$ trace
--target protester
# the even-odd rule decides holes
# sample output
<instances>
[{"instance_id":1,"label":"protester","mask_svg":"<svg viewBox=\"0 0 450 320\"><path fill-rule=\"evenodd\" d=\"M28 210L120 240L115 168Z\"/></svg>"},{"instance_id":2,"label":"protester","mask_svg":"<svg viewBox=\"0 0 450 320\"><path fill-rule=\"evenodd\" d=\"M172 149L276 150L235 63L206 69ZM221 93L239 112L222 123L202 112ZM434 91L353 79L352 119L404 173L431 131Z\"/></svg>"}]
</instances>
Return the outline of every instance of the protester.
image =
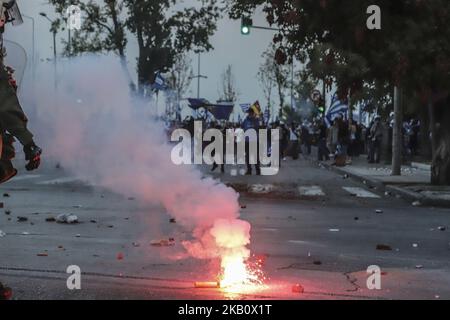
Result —
<instances>
[{"instance_id":1,"label":"protester","mask_svg":"<svg viewBox=\"0 0 450 320\"><path fill-rule=\"evenodd\" d=\"M369 156L369 163L378 163L380 162L381 154L381 143L383 134L382 129L381 117L377 116L374 121L373 125L370 129L370 133L369 137L370 141Z\"/></svg>"},{"instance_id":2,"label":"protester","mask_svg":"<svg viewBox=\"0 0 450 320\"><path fill-rule=\"evenodd\" d=\"M247 168L246 175L252 175L252 169L250 161L251 157L251 152L250 143L254 143L256 147L256 154L252 155L255 156L256 163L255 165L256 175L261 175L260 162L258 151L258 134L254 135L256 136L248 135L245 138L245 160ZM243 123L242 127L245 132L252 129L258 132L259 128L259 120L253 108L250 108L248 111L247 116Z\"/></svg>"}]
</instances>

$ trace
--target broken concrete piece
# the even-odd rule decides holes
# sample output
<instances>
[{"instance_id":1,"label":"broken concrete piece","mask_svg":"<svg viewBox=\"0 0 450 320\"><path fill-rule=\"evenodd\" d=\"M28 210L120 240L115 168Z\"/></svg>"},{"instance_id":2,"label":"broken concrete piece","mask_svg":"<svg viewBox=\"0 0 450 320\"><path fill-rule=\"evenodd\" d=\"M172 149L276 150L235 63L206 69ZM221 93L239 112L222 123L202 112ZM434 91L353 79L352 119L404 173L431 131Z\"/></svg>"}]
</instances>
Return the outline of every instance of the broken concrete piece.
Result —
<instances>
[{"instance_id":1,"label":"broken concrete piece","mask_svg":"<svg viewBox=\"0 0 450 320\"><path fill-rule=\"evenodd\" d=\"M149 243L151 244L149 245L162 247L167 246L174 246L175 244L175 240L172 238L169 239L153 240Z\"/></svg>"},{"instance_id":2,"label":"broken concrete piece","mask_svg":"<svg viewBox=\"0 0 450 320\"><path fill-rule=\"evenodd\" d=\"M303 286L300 285L300 284L296 284L292 286L292 292L295 293L304 293L304 289Z\"/></svg>"},{"instance_id":3,"label":"broken concrete piece","mask_svg":"<svg viewBox=\"0 0 450 320\"><path fill-rule=\"evenodd\" d=\"M10 300L12 296L12 292L11 288L4 286L0 281L0 301L3 300Z\"/></svg>"},{"instance_id":4,"label":"broken concrete piece","mask_svg":"<svg viewBox=\"0 0 450 320\"><path fill-rule=\"evenodd\" d=\"M392 251L392 249L389 245L379 244L376 246L376 250L385 251Z\"/></svg>"},{"instance_id":5,"label":"broken concrete piece","mask_svg":"<svg viewBox=\"0 0 450 320\"><path fill-rule=\"evenodd\" d=\"M1 230L0 231L0 238L6 236L6 233Z\"/></svg>"},{"instance_id":6,"label":"broken concrete piece","mask_svg":"<svg viewBox=\"0 0 450 320\"><path fill-rule=\"evenodd\" d=\"M75 224L78 223L78 218L76 215L70 214L61 214L56 217L56 221L59 223Z\"/></svg>"},{"instance_id":7,"label":"broken concrete piece","mask_svg":"<svg viewBox=\"0 0 450 320\"><path fill-rule=\"evenodd\" d=\"M378 214L384 213L383 212L383 210L379 209L378 208L375 212Z\"/></svg>"},{"instance_id":8,"label":"broken concrete piece","mask_svg":"<svg viewBox=\"0 0 450 320\"><path fill-rule=\"evenodd\" d=\"M19 216L18 218L17 216L17 221L20 222L24 222L28 221L28 218L27 217L23 217Z\"/></svg>"}]
</instances>

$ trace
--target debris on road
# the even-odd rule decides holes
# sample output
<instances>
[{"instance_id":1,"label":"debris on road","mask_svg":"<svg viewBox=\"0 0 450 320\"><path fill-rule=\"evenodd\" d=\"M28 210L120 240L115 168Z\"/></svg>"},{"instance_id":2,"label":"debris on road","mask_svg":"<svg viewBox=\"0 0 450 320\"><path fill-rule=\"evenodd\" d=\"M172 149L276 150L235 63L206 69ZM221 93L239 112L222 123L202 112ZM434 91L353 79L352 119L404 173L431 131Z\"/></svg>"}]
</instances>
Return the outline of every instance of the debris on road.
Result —
<instances>
[{"instance_id":1,"label":"debris on road","mask_svg":"<svg viewBox=\"0 0 450 320\"><path fill-rule=\"evenodd\" d=\"M416 265L415 268L418 269L423 269L423 265Z\"/></svg>"},{"instance_id":2,"label":"debris on road","mask_svg":"<svg viewBox=\"0 0 450 320\"><path fill-rule=\"evenodd\" d=\"M388 245L380 244L379 243L376 247L376 250L385 251L392 251L392 247Z\"/></svg>"},{"instance_id":3,"label":"debris on road","mask_svg":"<svg viewBox=\"0 0 450 320\"><path fill-rule=\"evenodd\" d=\"M330 232L340 232L340 229L329 229Z\"/></svg>"},{"instance_id":4,"label":"debris on road","mask_svg":"<svg viewBox=\"0 0 450 320\"><path fill-rule=\"evenodd\" d=\"M295 293L304 293L304 289L303 286L300 285L300 284L296 284L292 286L292 292Z\"/></svg>"},{"instance_id":5,"label":"debris on road","mask_svg":"<svg viewBox=\"0 0 450 320\"><path fill-rule=\"evenodd\" d=\"M22 235L30 235L30 233L28 232L22 232Z\"/></svg>"},{"instance_id":6,"label":"debris on road","mask_svg":"<svg viewBox=\"0 0 450 320\"><path fill-rule=\"evenodd\" d=\"M0 238L6 236L6 233L1 230L0 231Z\"/></svg>"},{"instance_id":7,"label":"debris on road","mask_svg":"<svg viewBox=\"0 0 450 320\"><path fill-rule=\"evenodd\" d=\"M93 219L91 220L90 221L90 222L95 224L96 222L97 224L97 221Z\"/></svg>"},{"instance_id":8,"label":"debris on road","mask_svg":"<svg viewBox=\"0 0 450 320\"><path fill-rule=\"evenodd\" d=\"M420 246L418 244L414 243L412 245L414 248L418 248Z\"/></svg>"},{"instance_id":9,"label":"debris on road","mask_svg":"<svg viewBox=\"0 0 450 320\"><path fill-rule=\"evenodd\" d=\"M446 231L446 227L442 226L439 226L438 229L440 231Z\"/></svg>"},{"instance_id":10,"label":"debris on road","mask_svg":"<svg viewBox=\"0 0 450 320\"><path fill-rule=\"evenodd\" d=\"M168 221L171 223L176 223L176 219L174 218L172 218Z\"/></svg>"},{"instance_id":11,"label":"debris on road","mask_svg":"<svg viewBox=\"0 0 450 320\"><path fill-rule=\"evenodd\" d=\"M20 222L24 222L28 221L28 218L26 217L19 216L18 218L17 216L17 221Z\"/></svg>"},{"instance_id":12,"label":"debris on road","mask_svg":"<svg viewBox=\"0 0 450 320\"><path fill-rule=\"evenodd\" d=\"M195 282L194 285L195 288L201 288L205 289L210 288L220 288L220 282Z\"/></svg>"},{"instance_id":13,"label":"debris on road","mask_svg":"<svg viewBox=\"0 0 450 320\"><path fill-rule=\"evenodd\" d=\"M153 239L150 243L151 246L165 247L170 246L174 246L175 244L175 240L172 238L168 239L154 240Z\"/></svg>"},{"instance_id":14,"label":"debris on road","mask_svg":"<svg viewBox=\"0 0 450 320\"><path fill-rule=\"evenodd\" d=\"M82 205L74 205L73 208L77 209L81 209L82 207Z\"/></svg>"},{"instance_id":15,"label":"debris on road","mask_svg":"<svg viewBox=\"0 0 450 320\"><path fill-rule=\"evenodd\" d=\"M317 265L322 265L322 262L319 260L317 260L312 262L314 263L312 264Z\"/></svg>"},{"instance_id":16,"label":"debris on road","mask_svg":"<svg viewBox=\"0 0 450 320\"><path fill-rule=\"evenodd\" d=\"M3 197L8 198L11 196L7 193L5 193L4 192Z\"/></svg>"},{"instance_id":17,"label":"debris on road","mask_svg":"<svg viewBox=\"0 0 450 320\"><path fill-rule=\"evenodd\" d=\"M354 220L357 221L359 220L359 217L354 217Z\"/></svg>"},{"instance_id":18,"label":"debris on road","mask_svg":"<svg viewBox=\"0 0 450 320\"><path fill-rule=\"evenodd\" d=\"M131 244L135 247L140 247L140 244L138 242L134 242Z\"/></svg>"},{"instance_id":19,"label":"debris on road","mask_svg":"<svg viewBox=\"0 0 450 320\"><path fill-rule=\"evenodd\" d=\"M12 296L12 289L8 287L4 286L0 281L0 300L10 300Z\"/></svg>"},{"instance_id":20,"label":"debris on road","mask_svg":"<svg viewBox=\"0 0 450 320\"><path fill-rule=\"evenodd\" d=\"M59 223L74 224L78 223L78 218L76 215L70 214L61 214L56 217L56 221Z\"/></svg>"},{"instance_id":21,"label":"debris on road","mask_svg":"<svg viewBox=\"0 0 450 320\"><path fill-rule=\"evenodd\" d=\"M124 258L124 254L120 252L117 254L117 260L123 260Z\"/></svg>"},{"instance_id":22,"label":"debris on road","mask_svg":"<svg viewBox=\"0 0 450 320\"><path fill-rule=\"evenodd\" d=\"M7 215L11 215L11 211L10 210L6 210L5 213Z\"/></svg>"},{"instance_id":23,"label":"debris on road","mask_svg":"<svg viewBox=\"0 0 450 320\"><path fill-rule=\"evenodd\" d=\"M349 177L348 173L347 175L346 173L343 177L343 179L348 179Z\"/></svg>"},{"instance_id":24,"label":"debris on road","mask_svg":"<svg viewBox=\"0 0 450 320\"><path fill-rule=\"evenodd\" d=\"M4 208L4 203L2 202L0 202L0 208Z\"/></svg>"},{"instance_id":25,"label":"debris on road","mask_svg":"<svg viewBox=\"0 0 450 320\"><path fill-rule=\"evenodd\" d=\"M248 207L245 205L241 205L241 209L246 209Z\"/></svg>"},{"instance_id":26,"label":"debris on road","mask_svg":"<svg viewBox=\"0 0 450 320\"><path fill-rule=\"evenodd\" d=\"M50 217L48 217L44 220L47 222L56 222L56 218L52 216Z\"/></svg>"},{"instance_id":27,"label":"debris on road","mask_svg":"<svg viewBox=\"0 0 450 320\"><path fill-rule=\"evenodd\" d=\"M43 253L38 253L37 256L42 257L48 257L48 253L46 252L41 252Z\"/></svg>"},{"instance_id":28,"label":"debris on road","mask_svg":"<svg viewBox=\"0 0 450 320\"><path fill-rule=\"evenodd\" d=\"M414 201L412 204L412 206L417 207L421 206L423 204L419 201Z\"/></svg>"},{"instance_id":29,"label":"debris on road","mask_svg":"<svg viewBox=\"0 0 450 320\"><path fill-rule=\"evenodd\" d=\"M375 212L378 214L384 213L383 212L383 210L379 209L378 208Z\"/></svg>"},{"instance_id":30,"label":"debris on road","mask_svg":"<svg viewBox=\"0 0 450 320\"><path fill-rule=\"evenodd\" d=\"M74 237L80 238L82 236L80 234L76 234L76 236Z\"/></svg>"}]
</instances>

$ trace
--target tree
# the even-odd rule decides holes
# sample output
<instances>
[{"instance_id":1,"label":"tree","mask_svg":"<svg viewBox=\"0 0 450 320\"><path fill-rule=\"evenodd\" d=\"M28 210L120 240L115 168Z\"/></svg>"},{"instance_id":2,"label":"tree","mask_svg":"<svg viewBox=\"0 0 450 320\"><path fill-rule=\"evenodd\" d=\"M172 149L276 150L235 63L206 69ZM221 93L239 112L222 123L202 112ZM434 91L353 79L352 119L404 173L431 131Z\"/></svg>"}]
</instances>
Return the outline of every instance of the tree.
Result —
<instances>
[{"instance_id":1,"label":"tree","mask_svg":"<svg viewBox=\"0 0 450 320\"><path fill-rule=\"evenodd\" d=\"M216 29L216 22L220 15L218 0L197 0L198 6L182 7L182 0L101 0L97 1L65 0L48 0L55 6L57 13L64 17L66 8L71 4L79 5L84 15L83 28L75 34L70 52L77 54L85 52L105 52L114 51L124 58L127 39L125 29L135 36L138 46L137 70L139 90L143 93L146 86L154 82L156 72L168 72L175 62L177 54L191 50L208 51L212 49L209 39Z\"/></svg>"},{"instance_id":2,"label":"tree","mask_svg":"<svg viewBox=\"0 0 450 320\"><path fill-rule=\"evenodd\" d=\"M312 69L318 77L325 76L336 85L341 98L349 95L354 103L364 95L364 89L374 85L379 86L378 91L386 89L386 94L393 98L394 87L399 88L407 96L421 95L422 99L422 108L428 106L435 118L448 119L448 86L450 82L450 27L448 23L450 16L450 2L445 0L427 1L397 0L362 0L356 1L322 0L283 1L273 0L258 0L250 2L245 0L229 1L229 10L231 17L238 18L244 14L251 14L257 6L262 6L269 23L281 29L280 33L274 37L274 42L285 56L295 55L300 59L309 58L314 65ZM432 122L431 129L441 133L432 135L437 140L433 158L432 183L450 184L450 161L444 161L450 158L450 126L440 126L438 131ZM382 14L382 30L369 30L366 25L368 17L367 8L372 5L380 6Z\"/></svg>"},{"instance_id":3,"label":"tree","mask_svg":"<svg viewBox=\"0 0 450 320\"><path fill-rule=\"evenodd\" d=\"M260 82L264 81L266 86L265 90L266 98L271 96L271 89L266 88L270 84L274 84L278 95L279 103L279 114L281 118L283 108L285 103L285 90L287 89L289 81L288 78L289 72L289 68L285 65L277 63L276 59L277 57L277 49L273 46L271 46L262 54L263 62L260 67L258 73L258 78Z\"/></svg>"},{"instance_id":4,"label":"tree","mask_svg":"<svg viewBox=\"0 0 450 320\"><path fill-rule=\"evenodd\" d=\"M235 80L233 72L232 67L231 65L228 65L226 69L221 76L221 90L219 93L220 100L224 102L233 102L233 103L237 100L238 96L238 94L236 88Z\"/></svg>"}]
</instances>

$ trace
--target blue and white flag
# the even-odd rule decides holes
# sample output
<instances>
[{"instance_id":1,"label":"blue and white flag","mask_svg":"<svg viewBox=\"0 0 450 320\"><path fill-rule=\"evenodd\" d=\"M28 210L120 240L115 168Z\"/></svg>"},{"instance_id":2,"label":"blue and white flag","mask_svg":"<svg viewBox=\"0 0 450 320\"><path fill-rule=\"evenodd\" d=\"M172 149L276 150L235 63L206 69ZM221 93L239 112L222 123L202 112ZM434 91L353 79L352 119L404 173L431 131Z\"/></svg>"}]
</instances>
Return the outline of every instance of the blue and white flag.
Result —
<instances>
[{"instance_id":1,"label":"blue and white flag","mask_svg":"<svg viewBox=\"0 0 450 320\"><path fill-rule=\"evenodd\" d=\"M336 94L334 94L329 108L328 109L325 116L325 121L327 126L330 127L333 120L340 115L345 115L348 111L349 108L347 104L339 100Z\"/></svg>"},{"instance_id":2,"label":"blue and white flag","mask_svg":"<svg viewBox=\"0 0 450 320\"><path fill-rule=\"evenodd\" d=\"M269 107L267 107L264 112L263 118L264 116L264 121L267 125L269 123L270 117L271 116Z\"/></svg>"},{"instance_id":3,"label":"blue and white flag","mask_svg":"<svg viewBox=\"0 0 450 320\"><path fill-rule=\"evenodd\" d=\"M242 110L245 114L248 113L249 109L251 108L251 104L249 103L245 103L247 104L240 104L240 106Z\"/></svg>"},{"instance_id":4,"label":"blue and white flag","mask_svg":"<svg viewBox=\"0 0 450 320\"><path fill-rule=\"evenodd\" d=\"M163 91L167 89L166 81L164 77L162 76L160 72L159 71L156 75L155 80L152 86L152 89L158 91Z\"/></svg>"}]
</instances>

